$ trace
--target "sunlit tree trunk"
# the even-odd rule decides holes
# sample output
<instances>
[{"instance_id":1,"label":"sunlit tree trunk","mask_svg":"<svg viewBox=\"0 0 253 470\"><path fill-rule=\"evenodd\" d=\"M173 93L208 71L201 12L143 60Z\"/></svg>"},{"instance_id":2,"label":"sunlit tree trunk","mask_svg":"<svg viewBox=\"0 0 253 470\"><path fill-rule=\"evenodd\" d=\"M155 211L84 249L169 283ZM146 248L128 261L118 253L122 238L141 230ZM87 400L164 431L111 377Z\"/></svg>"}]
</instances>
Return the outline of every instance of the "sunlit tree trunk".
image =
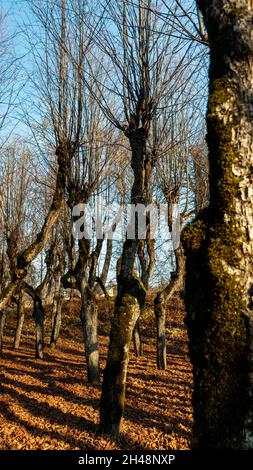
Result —
<instances>
[{"instance_id":1,"label":"sunlit tree trunk","mask_svg":"<svg viewBox=\"0 0 253 470\"><path fill-rule=\"evenodd\" d=\"M42 302L39 296L35 291L34 304L34 315L35 325L36 347L36 358L41 359L45 358L44 357L44 310L42 304Z\"/></svg>"},{"instance_id":2,"label":"sunlit tree trunk","mask_svg":"<svg viewBox=\"0 0 253 470\"><path fill-rule=\"evenodd\" d=\"M210 205L184 230L183 241L187 256L186 269L186 291L187 321L194 378L193 406L194 410L194 447L201 449L210 448L253 449L253 262L253 207L252 203L253 187L252 173L253 163L253 60L252 23L253 6L250 0L210 0L198 2L208 31L210 50L209 95L207 118L210 173Z\"/></svg>"}]
</instances>

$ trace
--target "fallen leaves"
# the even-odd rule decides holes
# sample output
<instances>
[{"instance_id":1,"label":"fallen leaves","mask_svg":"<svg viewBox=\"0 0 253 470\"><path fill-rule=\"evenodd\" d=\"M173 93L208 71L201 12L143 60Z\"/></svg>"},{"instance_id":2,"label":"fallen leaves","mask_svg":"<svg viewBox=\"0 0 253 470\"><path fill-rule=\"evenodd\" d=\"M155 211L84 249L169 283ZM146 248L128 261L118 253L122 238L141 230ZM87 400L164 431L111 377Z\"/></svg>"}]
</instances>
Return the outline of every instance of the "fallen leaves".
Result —
<instances>
[{"instance_id":1,"label":"fallen leaves","mask_svg":"<svg viewBox=\"0 0 253 470\"><path fill-rule=\"evenodd\" d=\"M24 338L19 351L12 351L12 337L7 338L5 345L4 356L1 360L0 435L0 449L59 449L135 449L164 450L189 449L191 440L192 415L191 402L191 390L192 384L191 367L187 353L187 340L183 322L184 313L181 307L176 310L173 305L173 309L169 310L170 330L168 349L168 371L160 371L156 369L154 322L147 319L144 325L145 337L144 357L137 358L132 354L130 359L127 387L125 416L122 435L116 439L99 435L97 429L99 418L99 403L101 388L87 386L81 332L77 319L68 335L70 318L65 329L63 320L63 333L56 350L47 350L45 362L34 359L34 346L30 335ZM102 368L104 368L108 342L108 337L100 335ZM14 319L8 319L7 334L13 330ZM100 334L109 328L103 329L106 320L104 316L100 326Z\"/></svg>"}]
</instances>

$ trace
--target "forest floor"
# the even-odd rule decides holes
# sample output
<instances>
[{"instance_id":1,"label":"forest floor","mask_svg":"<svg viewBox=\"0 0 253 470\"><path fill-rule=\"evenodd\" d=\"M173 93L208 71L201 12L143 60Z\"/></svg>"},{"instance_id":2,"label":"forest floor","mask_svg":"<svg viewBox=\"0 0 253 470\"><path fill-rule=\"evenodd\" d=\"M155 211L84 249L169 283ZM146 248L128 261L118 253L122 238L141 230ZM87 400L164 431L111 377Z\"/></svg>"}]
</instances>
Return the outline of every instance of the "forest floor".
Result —
<instances>
[{"instance_id":1,"label":"forest floor","mask_svg":"<svg viewBox=\"0 0 253 470\"><path fill-rule=\"evenodd\" d=\"M123 432L119 438L113 438L99 435L97 431L99 416L99 402L101 387L87 387L78 302L65 302L62 331L56 350L51 350L47 347L44 361L35 359L33 329L31 313L24 326L24 332L19 351L14 351L12 346L15 324L15 314L9 316L6 327L3 356L0 361L0 449L22 450L71 449L107 449L164 450L189 449L191 444L192 412L191 404L192 382L192 374L187 349L187 336L183 321L184 313L180 300L174 301L168 308L167 332L168 336L167 361L168 365L167 371L158 371L156 365L155 325L150 305L142 321L144 345L144 356L136 358L131 349L131 354L128 374ZM101 301L99 326L101 367L104 368L108 344L109 323L112 307L108 302ZM48 339L50 322L49 317L46 323L46 340Z\"/></svg>"}]
</instances>

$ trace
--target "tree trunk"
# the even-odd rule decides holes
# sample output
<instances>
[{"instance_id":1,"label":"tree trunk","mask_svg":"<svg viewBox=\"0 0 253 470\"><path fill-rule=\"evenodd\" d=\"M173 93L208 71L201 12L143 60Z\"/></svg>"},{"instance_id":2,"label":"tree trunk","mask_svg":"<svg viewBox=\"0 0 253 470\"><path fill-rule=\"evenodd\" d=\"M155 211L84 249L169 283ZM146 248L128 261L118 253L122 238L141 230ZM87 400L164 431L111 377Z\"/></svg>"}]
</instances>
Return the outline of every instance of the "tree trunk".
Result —
<instances>
[{"instance_id":1,"label":"tree trunk","mask_svg":"<svg viewBox=\"0 0 253 470\"><path fill-rule=\"evenodd\" d=\"M140 240L138 248L138 255L140 263L141 269L141 280L146 290L148 290L149 282L152 271L154 266L155 260L154 240L149 238L146 240ZM134 351L136 356L138 357L143 355L143 343L141 333L140 323L140 319L138 318L134 327L133 334ZM150 221L148 216L147 218L147 238L150 233ZM142 306L140 313L140 318L141 317L144 310L146 306ZM150 179L146 184L149 190L150 183ZM145 253L145 246L147 249L147 253ZM147 201L150 203L150 196Z\"/></svg>"},{"instance_id":2,"label":"tree trunk","mask_svg":"<svg viewBox=\"0 0 253 470\"><path fill-rule=\"evenodd\" d=\"M44 357L44 311L40 297L36 294L34 301L34 315L35 325L36 347L36 358L43 359Z\"/></svg>"},{"instance_id":3,"label":"tree trunk","mask_svg":"<svg viewBox=\"0 0 253 470\"><path fill-rule=\"evenodd\" d=\"M95 298L94 297L88 286L83 286L81 294L81 318L83 333L85 350L85 354L87 369L88 383L92 385L97 385L100 381L99 359L98 340L98 310Z\"/></svg>"},{"instance_id":4,"label":"tree trunk","mask_svg":"<svg viewBox=\"0 0 253 470\"><path fill-rule=\"evenodd\" d=\"M25 316L24 301L24 297L21 292L19 295L18 301L17 312L17 325L15 333L14 345L14 349L18 349L20 345L22 330Z\"/></svg>"},{"instance_id":5,"label":"tree trunk","mask_svg":"<svg viewBox=\"0 0 253 470\"><path fill-rule=\"evenodd\" d=\"M104 374L104 378L100 406L100 432L115 435L119 434L121 429L121 425L124 409L125 393L127 369L129 358L129 351L134 325L140 314L140 310L138 302L134 296L125 294L118 305L116 305L111 330L109 350L106 367Z\"/></svg>"},{"instance_id":6,"label":"tree trunk","mask_svg":"<svg viewBox=\"0 0 253 470\"><path fill-rule=\"evenodd\" d=\"M55 348L59 337L61 324L62 316L63 295L63 293L59 292L55 297L54 301L53 310L52 325L52 329L50 343L50 348Z\"/></svg>"},{"instance_id":7,"label":"tree trunk","mask_svg":"<svg viewBox=\"0 0 253 470\"><path fill-rule=\"evenodd\" d=\"M140 318L138 318L135 324L133 332L133 336L134 350L135 354L137 357L142 356L143 352L143 344L141 336L140 323Z\"/></svg>"},{"instance_id":8,"label":"tree trunk","mask_svg":"<svg viewBox=\"0 0 253 470\"><path fill-rule=\"evenodd\" d=\"M171 273L171 279L169 284L161 291L157 295L154 301L154 311L156 319L157 329L157 365L158 369L165 370L167 365L166 358L166 306L168 301L174 294L182 285L184 276L185 268L185 262L184 258L183 249L180 245L175 252L176 262L176 271L173 273Z\"/></svg>"},{"instance_id":9,"label":"tree trunk","mask_svg":"<svg viewBox=\"0 0 253 470\"><path fill-rule=\"evenodd\" d=\"M166 300L162 294L158 295L160 295L156 297L154 305L154 312L156 317L157 337L157 365L158 369L162 370L166 370L167 365L166 352Z\"/></svg>"},{"instance_id":10,"label":"tree trunk","mask_svg":"<svg viewBox=\"0 0 253 470\"><path fill-rule=\"evenodd\" d=\"M210 173L210 205L197 218L185 228L182 237L187 258L186 265L186 300L190 353L193 366L194 386L193 398L194 418L194 447L200 449L222 448L233 449L253 449L253 443L253 295L253 207L252 203L253 133L253 113L252 86L253 80L252 1L211 0L198 2L204 17L209 36L210 52L209 95L207 118Z\"/></svg>"},{"instance_id":11,"label":"tree trunk","mask_svg":"<svg viewBox=\"0 0 253 470\"><path fill-rule=\"evenodd\" d=\"M2 354L3 344L3 338L4 328L6 317L6 315L7 313L5 309L4 311L0 312L0 354Z\"/></svg>"}]
</instances>

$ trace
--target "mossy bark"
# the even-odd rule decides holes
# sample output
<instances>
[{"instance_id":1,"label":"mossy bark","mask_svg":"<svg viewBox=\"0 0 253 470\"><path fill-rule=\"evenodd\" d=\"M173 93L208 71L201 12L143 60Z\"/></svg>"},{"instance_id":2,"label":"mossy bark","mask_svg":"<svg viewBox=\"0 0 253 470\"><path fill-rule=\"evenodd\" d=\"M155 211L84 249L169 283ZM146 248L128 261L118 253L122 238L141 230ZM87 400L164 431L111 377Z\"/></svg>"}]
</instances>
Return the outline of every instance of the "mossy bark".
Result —
<instances>
[{"instance_id":1,"label":"mossy bark","mask_svg":"<svg viewBox=\"0 0 253 470\"><path fill-rule=\"evenodd\" d=\"M187 323L189 334L190 354L193 365L194 385L193 399L194 417L194 447L199 449L216 448L236 449L241 448L253 448L252 369L250 351L250 334L252 329L253 241L253 211L252 202L253 184L252 171L253 165L252 86L253 82L252 6L247 0L240 1L240 9L236 8L237 1L198 1L203 14L209 37L210 51L209 98L207 119L210 172L210 203L208 208L200 213L197 219L185 228L182 237L186 255L186 289Z\"/></svg>"},{"instance_id":2,"label":"mossy bark","mask_svg":"<svg viewBox=\"0 0 253 470\"><path fill-rule=\"evenodd\" d=\"M123 251L117 267L117 296L115 304L114 315L111 328L109 349L106 366L104 373L101 399L100 404L100 431L104 433L116 435L120 433L123 413L124 409L127 367L129 358L129 349L135 324L140 314L140 309L144 304L145 300L146 290L143 284L134 274L134 265L140 241L137 236L138 230L136 226L135 238L126 240L123 247ZM134 179L131 194L131 204L137 204L139 203L146 204L148 200L145 183L147 174L149 174L150 167L149 162L146 163L146 149L148 134L148 129L141 126L140 128L128 130L127 135L131 146L132 154L131 164L134 175Z\"/></svg>"}]
</instances>

